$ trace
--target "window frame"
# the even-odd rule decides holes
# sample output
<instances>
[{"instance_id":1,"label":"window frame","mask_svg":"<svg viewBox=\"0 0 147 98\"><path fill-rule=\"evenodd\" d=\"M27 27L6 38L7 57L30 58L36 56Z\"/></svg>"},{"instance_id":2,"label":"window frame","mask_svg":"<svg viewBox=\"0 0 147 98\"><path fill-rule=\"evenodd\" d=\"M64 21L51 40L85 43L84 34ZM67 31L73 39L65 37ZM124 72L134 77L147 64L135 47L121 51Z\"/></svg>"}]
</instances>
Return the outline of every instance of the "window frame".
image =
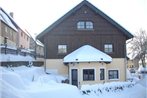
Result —
<instances>
[{"instance_id":1,"label":"window frame","mask_svg":"<svg viewBox=\"0 0 147 98\"><path fill-rule=\"evenodd\" d=\"M21 32L21 37L23 37L23 32Z\"/></svg>"},{"instance_id":2,"label":"window frame","mask_svg":"<svg viewBox=\"0 0 147 98\"><path fill-rule=\"evenodd\" d=\"M78 31L80 29L85 29L85 22L84 21L81 21L77 22L77 27Z\"/></svg>"},{"instance_id":3,"label":"window frame","mask_svg":"<svg viewBox=\"0 0 147 98\"><path fill-rule=\"evenodd\" d=\"M91 68L87 69L83 69L82 74L83 72L83 81L95 81L95 69L89 69ZM83 71L88 71L86 75L87 75L87 78L85 78L85 73L84 75L85 72ZM91 72L89 71L93 71L92 74L92 76L90 76L91 74L90 75Z\"/></svg>"},{"instance_id":4,"label":"window frame","mask_svg":"<svg viewBox=\"0 0 147 98\"><path fill-rule=\"evenodd\" d=\"M66 54L67 52L67 45L65 44L60 44L57 46L58 50L58 54ZM61 47L63 50L60 51ZM63 49L65 48L65 50ZM60 48L60 49L59 50L59 48Z\"/></svg>"},{"instance_id":5,"label":"window frame","mask_svg":"<svg viewBox=\"0 0 147 98\"><path fill-rule=\"evenodd\" d=\"M113 53L114 51L114 45L111 43L105 43L104 46L104 52L107 53ZM106 46L107 44L107 48ZM110 46L111 44L111 48ZM110 50L111 50L111 51L110 52Z\"/></svg>"},{"instance_id":6,"label":"window frame","mask_svg":"<svg viewBox=\"0 0 147 98\"><path fill-rule=\"evenodd\" d=\"M94 25L92 21L88 20L90 21L86 20L80 20L82 21L78 21L76 25L77 25L77 30L93 30L94 29Z\"/></svg>"},{"instance_id":7,"label":"window frame","mask_svg":"<svg viewBox=\"0 0 147 98\"><path fill-rule=\"evenodd\" d=\"M91 21L85 21L85 28L88 29L93 29L93 22Z\"/></svg>"},{"instance_id":8,"label":"window frame","mask_svg":"<svg viewBox=\"0 0 147 98\"><path fill-rule=\"evenodd\" d=\"M108 72L108 79L111 80L119 80L120 76L119 74L120 74L119 70L117 69L109 69ZM114 75L111 79L110 75L110 71L117 71L117 76L115 77ZM113 72L113 74L114 74L114 73Z\"/></svg>"}]
</instances>

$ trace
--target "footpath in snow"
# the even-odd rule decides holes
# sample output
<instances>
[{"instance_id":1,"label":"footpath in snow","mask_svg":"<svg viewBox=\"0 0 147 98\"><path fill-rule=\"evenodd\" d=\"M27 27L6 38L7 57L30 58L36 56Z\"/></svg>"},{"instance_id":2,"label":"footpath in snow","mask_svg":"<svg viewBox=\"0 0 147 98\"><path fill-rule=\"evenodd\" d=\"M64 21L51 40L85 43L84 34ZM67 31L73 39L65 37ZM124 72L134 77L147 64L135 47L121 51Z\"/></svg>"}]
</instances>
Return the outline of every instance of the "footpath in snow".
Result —
<instances>
[{"instance_id":1,"label":"footpath in snow","mask_svg":"<svg viewBox=\"0 0 147 98\"><path fill-rule=\"evenodd\" d=\"M83 85L80 90L75 86L73 86L69 84L61 83L61 81L66 79L67 78L53 73L51 74L45 74L44 72L44 68L42 67L30 67L20 66L22 67L18 67L8 68L0 67L0 98L147 98L147 85L146 87L147 82L146 81L147 77L142 80L138 81L137 83L131 82L115 82L102 84L88 85Z\"/></svg>"}]
</instances>

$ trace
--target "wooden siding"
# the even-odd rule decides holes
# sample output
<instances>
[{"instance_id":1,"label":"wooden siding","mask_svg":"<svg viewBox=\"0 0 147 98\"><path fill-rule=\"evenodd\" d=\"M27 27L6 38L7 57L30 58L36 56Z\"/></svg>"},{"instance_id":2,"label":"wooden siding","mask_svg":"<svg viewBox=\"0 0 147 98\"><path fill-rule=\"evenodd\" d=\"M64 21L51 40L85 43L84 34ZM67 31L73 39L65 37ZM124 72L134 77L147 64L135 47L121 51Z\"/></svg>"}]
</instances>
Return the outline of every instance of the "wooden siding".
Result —
<instances>
[{"instance_id":1,"label":"wooden siding","mask_svg":"<svg viewBox=\"0 0 147 98\"><path fill-rule=\"evenodd\" d=\"M43 37L43 42L45 45L46 51L46 55L47 59L61 59L66 55L70 53L80 47L87 44L92 46L102 51L104 50L104 44L107 43L112 43L114 46L114 52L110 54L108 54L114 58L124 58L126 54L126 50L125 46L126 36L119 30L113 25L106 20L104 18L97 14L87 6L86 5L82 7L77 11L75 12L70 16L54 28ZM92 30L77 30L77 22L82 21L92 21L94 25L94 29ZM59 44L63 44L67 45L67 54L58 54L58 48L57 48Z\"/></svg>"}]
</instances>

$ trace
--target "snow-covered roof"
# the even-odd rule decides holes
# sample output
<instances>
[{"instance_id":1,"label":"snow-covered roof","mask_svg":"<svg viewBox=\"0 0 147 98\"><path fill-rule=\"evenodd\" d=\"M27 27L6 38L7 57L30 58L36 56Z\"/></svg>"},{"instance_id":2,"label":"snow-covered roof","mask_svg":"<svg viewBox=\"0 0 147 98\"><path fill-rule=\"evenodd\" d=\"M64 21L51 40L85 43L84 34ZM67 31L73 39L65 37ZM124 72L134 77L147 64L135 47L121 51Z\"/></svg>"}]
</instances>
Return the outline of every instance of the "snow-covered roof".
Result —
<instances>
[{"instance_id":1,"label":"snow-covered roof","mask_svg":"<svg viewBox=\"0 0 147 98\"><path fill-rule=\"evenodd\" d=\"M76 50L64 57L64 63L77 62L111 62L112 60L112 58L108 55L97 49L89 45L85 45Z\"/></svg>"},{"instance_id":2,"label":"snow-covered roof","mask_svg":"<svg viewBox=\"0 0 147 98\"><path fill-rule=\"evenodd\" d=\"M12 22L9 15L1 8L0 9L0 20L7 24L9 26L16 31L18 31L14 24Z\"/></svg>"},{"instance_id":3,"label":"snow-covered roof","mask_svg":"<svg viewBox=\"0 0 147 98\"><path fill-rule=\"evenodd\" d=\"M44 47L44 45L38 40L36 40L37 45Z\"/></svg>"}]
</instances>

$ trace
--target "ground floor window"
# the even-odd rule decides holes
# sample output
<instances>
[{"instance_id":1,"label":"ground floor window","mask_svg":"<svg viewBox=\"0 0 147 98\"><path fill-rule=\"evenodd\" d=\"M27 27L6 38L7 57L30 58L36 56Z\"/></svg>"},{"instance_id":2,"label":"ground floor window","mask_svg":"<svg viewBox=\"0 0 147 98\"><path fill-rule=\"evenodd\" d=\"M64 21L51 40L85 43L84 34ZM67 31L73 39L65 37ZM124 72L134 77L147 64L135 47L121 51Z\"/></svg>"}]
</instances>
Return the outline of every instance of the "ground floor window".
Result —
<instances>
[{"instance_id":1,"label":"ground floor window","mask_svg":"<svg viewBox=\"0 0 147 98\"><path fill-rule=\"evenodd\" d=\"M109 79L119 79L119 71L117 70L109 70L108 73Z\"/></svg>"},{"instance_id":2,"label":"ground floor window","mask_svg":"<svg viewBox=\"0 0 147 98\"><path fill-rule=\"evenodd\" d=\"M100 70L100 80L105 80L105 70L106 69L102 68Z\"/></svg>"},{"instance_id":3,"label":"ground floor window","mask_svg":"<svg viewBox=\"0 0 147 98\"><path fill-rule=\"evenodd\" d=\"M86 81L89 80L87 81L91 80L95 80L94 69L83 69L83 81Z\"/></svg>"}]
</instances>

